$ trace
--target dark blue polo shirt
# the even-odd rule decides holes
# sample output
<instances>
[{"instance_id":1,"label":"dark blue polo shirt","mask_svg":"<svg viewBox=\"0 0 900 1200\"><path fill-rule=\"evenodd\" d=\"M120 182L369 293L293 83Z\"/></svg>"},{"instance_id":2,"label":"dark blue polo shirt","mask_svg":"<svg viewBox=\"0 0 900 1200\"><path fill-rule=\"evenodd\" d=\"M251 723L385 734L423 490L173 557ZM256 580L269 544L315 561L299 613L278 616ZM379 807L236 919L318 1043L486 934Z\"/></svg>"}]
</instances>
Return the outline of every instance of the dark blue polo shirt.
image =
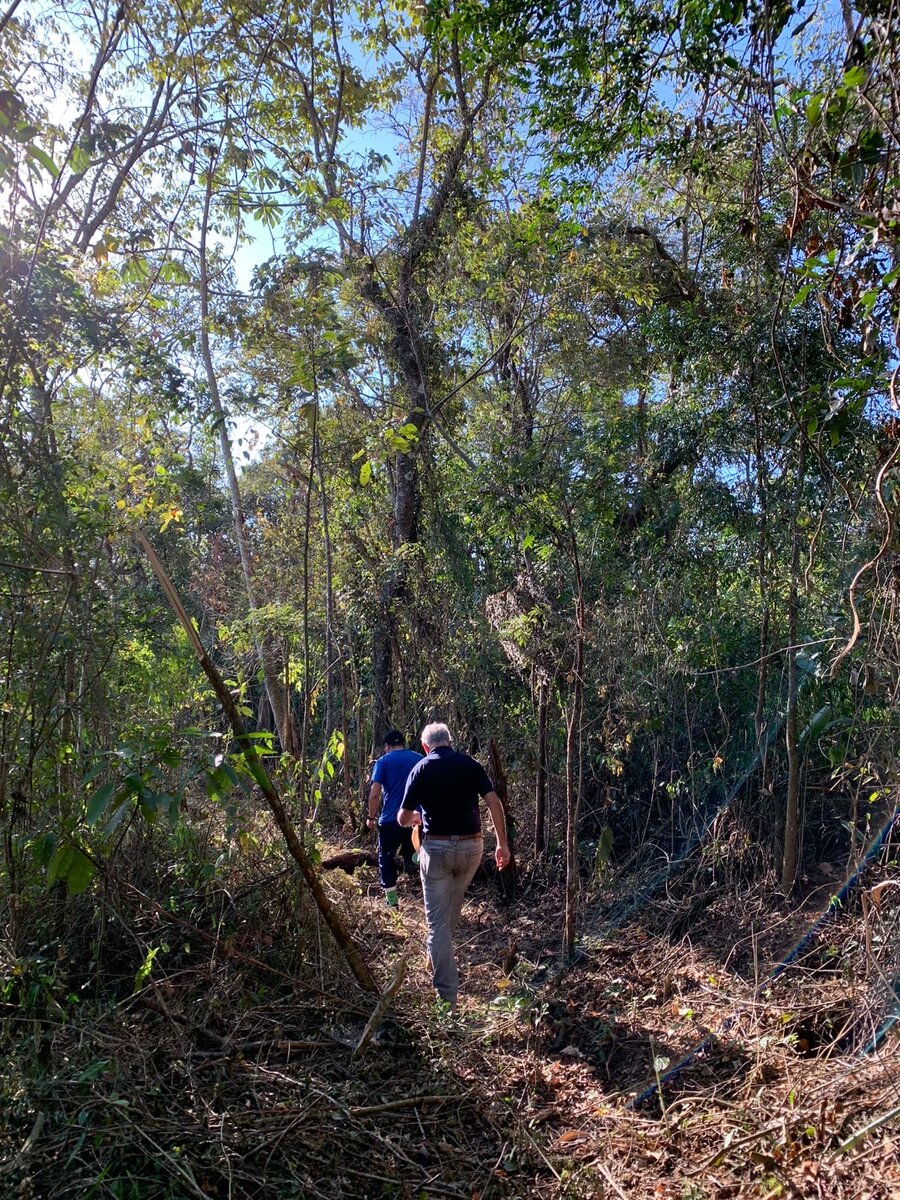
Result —
<instances>
[{"instance_id":1,"label":"dark blue polo shirt","mask_svg":"<svg viewBox=\"0 0 900 1200\"><path fill-rule=\"evenodd\" d=\"M475 759L448 746L438 746L413 767L408 778L401 807L405 810L422 809L423 831L436 836L443 836L479 833L481 829L479 798L494 790L494 786L483 768Z\"/></svg>"}]
</instances>

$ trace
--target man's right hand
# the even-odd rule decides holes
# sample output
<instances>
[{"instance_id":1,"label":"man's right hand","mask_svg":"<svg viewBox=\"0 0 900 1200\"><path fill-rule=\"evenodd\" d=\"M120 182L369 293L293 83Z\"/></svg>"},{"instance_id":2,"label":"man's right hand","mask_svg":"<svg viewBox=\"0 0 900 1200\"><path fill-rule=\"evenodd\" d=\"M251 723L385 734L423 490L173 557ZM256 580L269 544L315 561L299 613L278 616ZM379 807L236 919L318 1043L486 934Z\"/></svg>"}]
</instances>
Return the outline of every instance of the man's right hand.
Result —
<instances>
[{"instance_id":1,"label":"man's right hand","mask_svg":"<svg viewBox=\"0 0 900 1200\"><path fill-rule=\"evenodd\" d=\"M495 852L495 858L498 870L502 871L508 866L511 860L511 853L508 845L497 845Z\"/></svg>"}]
</instances>

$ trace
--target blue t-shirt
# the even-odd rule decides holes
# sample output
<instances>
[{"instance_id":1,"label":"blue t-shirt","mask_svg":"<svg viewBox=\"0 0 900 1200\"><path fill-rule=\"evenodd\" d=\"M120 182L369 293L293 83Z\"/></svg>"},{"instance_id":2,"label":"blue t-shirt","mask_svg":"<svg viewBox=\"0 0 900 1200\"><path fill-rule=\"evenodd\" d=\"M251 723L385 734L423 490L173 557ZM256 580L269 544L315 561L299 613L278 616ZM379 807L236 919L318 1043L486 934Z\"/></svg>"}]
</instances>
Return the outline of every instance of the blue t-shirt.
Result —
<instances>
[{"instance_id":1,"label":"blue t-shirt","mask_svg":"<svg viewBox=\"0 0 900 1200\"><path fill-rule=\"evenodd\" d=\"M382 825L391 822L396 822L398 813L403 797L407 779L414 766L424 757L415 751L404 749L397 749L385 753L375 763L371 780L382 785L383 801L378 823Z\"/></svg>"}]
</instances>

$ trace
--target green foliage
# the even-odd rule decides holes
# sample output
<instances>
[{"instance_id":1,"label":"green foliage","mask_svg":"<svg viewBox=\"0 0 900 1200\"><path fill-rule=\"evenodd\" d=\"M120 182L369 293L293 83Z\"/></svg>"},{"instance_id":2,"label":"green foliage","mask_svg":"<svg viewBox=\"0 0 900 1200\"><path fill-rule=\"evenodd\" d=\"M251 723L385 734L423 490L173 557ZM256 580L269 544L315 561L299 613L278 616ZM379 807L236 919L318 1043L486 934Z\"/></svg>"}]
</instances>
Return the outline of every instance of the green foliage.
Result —
<instances>
[{"instance_id":1,"label":"green foliage","mask_svg":"<svg viewBox=\"0 0 900 1200\"><path fill-rule=\"evenodd\" d=\"M0 59L2 430L0 789L5 889L22 898L20 938L51 887L63 913L88 911L97 870L122 868L142 836L179 881L204 888L227 858L275 854L252 813L253 779L205 685L193 652L130 541L135 526L151 531L176 588L272 768L306 819L350 821L381 720L409 729L443 715L461 741L496 735L511 766L516 808L532 804L539 696L550 696L549 773L562 774L575 668L576 599L585 601L584 717L578 744L585 871L596 874L644 837L675 854L743 779L784 714L791 604L812 657L802 662L797 737L810 796L810 834L831 850L859 846L894 787L897 721L889 696L896 665L885 616L893 607L896 314L896 131L876 115L898 109L892 52L873 10L860 9L858 40L819 17L792 30L790 6L711 1L571 5L515 1L337 7L277 13L159 7L66 15L99 73L94 98L54 24L11 15ZM773 733L756 801L741 793L747 844L773 844L785 781L783 748ZM291 705L296 729L288 755L274 733L260 646ZM829 661L851 633L846 589L866 562L855 596L862 631L843 672L829 680ZM221 473L222 440L241 464L236 500Z\"/></svg>"}]
</instances>

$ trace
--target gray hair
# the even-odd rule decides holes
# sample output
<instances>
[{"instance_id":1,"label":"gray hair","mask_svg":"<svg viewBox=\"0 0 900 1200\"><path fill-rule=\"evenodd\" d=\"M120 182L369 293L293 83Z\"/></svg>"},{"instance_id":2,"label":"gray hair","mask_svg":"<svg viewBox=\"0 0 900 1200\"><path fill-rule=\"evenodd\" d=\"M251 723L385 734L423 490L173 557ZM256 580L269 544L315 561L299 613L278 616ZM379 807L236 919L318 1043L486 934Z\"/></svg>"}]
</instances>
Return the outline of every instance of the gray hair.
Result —
<instances>
[{"instance_id":1,"label":"gray hair","mask_svg":"<svg viewBox=\"0 0 900 1200\"><path fill-rule=\"evenodd\" d=\"M446 724L438 722L433 722L424 727L421 734L421 742L432 748L439 746L450 746L452 742L451 734Z\"/></svg>"}]
</instances>

